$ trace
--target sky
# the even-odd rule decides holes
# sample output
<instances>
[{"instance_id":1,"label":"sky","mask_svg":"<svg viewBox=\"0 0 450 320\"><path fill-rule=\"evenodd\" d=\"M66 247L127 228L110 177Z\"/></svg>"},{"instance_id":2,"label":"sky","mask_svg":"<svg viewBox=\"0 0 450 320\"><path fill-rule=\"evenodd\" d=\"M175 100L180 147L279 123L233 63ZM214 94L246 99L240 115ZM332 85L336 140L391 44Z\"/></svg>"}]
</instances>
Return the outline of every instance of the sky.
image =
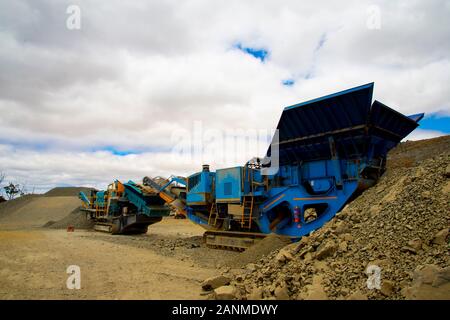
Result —
<instances>
[{"instance_id":1,"label":"sky","mask_svg":"<svg viewBox=\"0 0 450 320\"><path fill-rule=\"evenodd\" d=\"M0 171L6 174L5 182L11 181L26 185L27 191L43 192L55 186L90 186L102 188L115 179L139 180L146 176L188 175L200 170L203 162L215 168L241 165L252 156L263 156L284 107L370 82L375 82L374 98L405 114L426 113L420 127L405 139L414 140L450 134L450 1L316 1L163 0L100 1L4 0L0 2Z\"/></svg>"}]
</instances>

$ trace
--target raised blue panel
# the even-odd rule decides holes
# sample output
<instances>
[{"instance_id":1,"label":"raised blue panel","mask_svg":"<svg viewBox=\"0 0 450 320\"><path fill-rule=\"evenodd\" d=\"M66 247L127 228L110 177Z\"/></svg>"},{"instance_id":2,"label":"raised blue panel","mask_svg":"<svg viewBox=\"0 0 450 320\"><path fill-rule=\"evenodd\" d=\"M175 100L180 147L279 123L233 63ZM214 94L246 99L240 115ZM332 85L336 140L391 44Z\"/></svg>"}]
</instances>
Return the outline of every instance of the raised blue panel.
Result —
<instances>
[{"instance_id":1,"label":"raised blue panel","mask_svg":"<svg viewBox=\"0 0 450 320\"><path fill-rule=\"evenodd\" d=\"M410 133L419 125L415 120L421 118L417 114L412 118L404 115L390 108L379 101L375 101L372 106L370 116L371 129L370 133L390 141L399 142Z\"/></svg>"},{"instance_id":2,"label":"raised blue panel","mask_svg":"<svg viewBox=\"0 0 450 320\"><path fill-rule=\"evenodd\" d=\"M328 178L319 178L317 179L312 179L309 181L309 185L310 185L314 193L322 193L326 192L332 188L332 181Z\"/></svg>"},{"instance_id":3,"label":"raised blue panel","mask_svg":"<svg viewBox=\"0 0 450 320\"><path fill-rule=\"evenodd\" d=\"M96 194L96 204L101 207L102 207L106 206L105 197L105 191L98 191Z\"/></svg>"},{"instance_id":4,"label":"raised blue panel","mask_svg":"<svg viewBox=\"0 0 450 320\"><path fill-rule=\"evenodd\" d=\"M326 175L326 164L328 164L324 161L318 161L314 162L311 162L306 164L305 166L308 170L308 177L312 177L310 178L317 177L325 177Z\"/></svg>"},{"instance_id":5,"label":"raised blue panel","mask_svg":"<svg viewBox=\"0 0 450 320\"><path fill-rule=\"evenodd\" d=\"M151 217L155 217L168 216L171 210L160 197L156 194L150 194L144 193L140 187L132 181L128 181L127 183L124 183L125 190L124 194L128 201L134 205L139 213Z\"/></svg>"},{"instance_id":6,"label":"raised blue panel","mask_svg":"<svg viewBox=\"0 0 450 320\"><path fill-rule=\"evenodd\" d=\"M355 159L362 158L383 157L394 146L417 127L417 123L424 115L419 114L408 117L397 112L377 101L372 104L373 83L368 84L302 103L285 108L282 114L277 127L279 135L279 161L280 165L304 163L306 161L329 159L331 156L330 152L329 137L333 137L337 154L340 158ZM271 146L266 155L271 157Z\"/></svg>"},{"instance_id":7,"label":"raised blue panel","mask_svg":"<svg viewBox=\"0 0 450 320\"><path fill-rule=\"evenodd\" d=\"M408 117L416 122L420 121L424 116L424 113L420 113L416 114L408 116Z\"/></svg>"},{"instance_id":8,"label":"raised blue panel","mask_svg":"<svg viewBox=\"0 0 450 320\"><path fill-rule=\"evenodd\" d=\"M192 175L187 178L188 183L187 202L188 205L203 205L208 203L211 201L211 197L215 173L207 171L203 171Z\"/></svg>"},{"instance_id":9,"label":"raised blue panel","mask_svg":"<svg viewBox=\"0 0 450 320\"><path fill-rule=\"evenodd\" d=\"M216 173L215 187L216 191L216 202L240 202L241 196L243 195L242 188L242 167L232 167L234 168L221 169L217 170Z\"/></svg>"},{"instance_id":10,"label":"raised blue panel","mask_svg":"<svg viewBox=\"0 0 450 320\"><path fill-rule=\"evenodd\" d=\"M330 153L328 138L331 135L340 137L337 146L353 154L359 155L363 152L364 132L370 110L373 90L373 83L368 84L291 106L284 109L277 127L279 131L279 156L281 165L286 164L298 163L309 160L329 158ZM272 153L269 147L268 156Z\"/></svg>"}]
</instances>

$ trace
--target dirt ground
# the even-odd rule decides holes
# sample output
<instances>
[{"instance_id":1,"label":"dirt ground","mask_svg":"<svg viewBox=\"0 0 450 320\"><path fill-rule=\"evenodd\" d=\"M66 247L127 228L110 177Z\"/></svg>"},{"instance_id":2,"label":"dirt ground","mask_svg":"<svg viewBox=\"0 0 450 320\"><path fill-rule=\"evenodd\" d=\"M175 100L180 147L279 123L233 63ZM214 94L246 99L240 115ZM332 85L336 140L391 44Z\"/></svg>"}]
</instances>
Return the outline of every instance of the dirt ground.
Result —
<instances>
[{"instance_id":1,"label":"dirt ground","mask_svg":"<svg viewBox=\"0 0 450 320\"><path fill-rule=\"evenodd\" d=\"M65 230L55 230L40 228L26 228L11 230L11 225L5 230L0 223L0 299L202 299L200 284L203 280L217 273L218 262L232 258L237 252L208 249L201 243L203 229L186 220L167 218L160 223L150 226L147 234L138 236L115 236L100 232L77 230L72 233ZM66 282L69 275L65 271L70 264L80 266L81 276L81 289L67 289Z\"/></svg>"},{"instance_id":2,"label":"dirt ground","mask_svg":"<svg viewBox=\"0 0 450 320\"><path fill-rule=\"evenodd\" d=\"M80 229L73 218L80 203L77 194L81 188L56 188L44 195L29 195L0 204L0 299L207 299L206 293L202 293L200 283L207 278L221 274L229 276L239 271L232 283L241 289L243 298L257 282L265 297L271 299L276 292L284 292L294 298L303 297L303 291L321 270L304 264L313 264L311 252L318 250L323 239L311 242L310 260L301 257L281 266L276 256L280 247L285 245L275 237L268 237L258 245L243 253L207 248L202 240L204 230L188 220L180 220L168 217L150 227L146 235L122 236ZM379 183L348 205L355 209L351 219L335 222L337 227L316 232L318 238L326 232L329 239L335 233L333 243L336 256L328 259L330 270L322 274L329 283L324 285L322 292L328 292L330 298L344 297L357 287L347 282L357 274L364 286L366 275L364 271L368 261L390 253L397 271L391 277L397 291L389 298L398 298L405 279L411 280L421 264L433 264L437 267L447 267L448 249L445 241L448 234L448 198L450 165L444 156L428 159L450 148L450 136L428 140L403 143L391 152L387 162L388 171ZM81 271L81 289L69 290L66 285L68 277L67 268L72 265L79 266ZM443 244L433 244L434 237L446 230ZM342 238L337 236L338 224L348 239L341 249ZM407 246L418 241L425 243L413 251ZM66 232L65 225L76 225L75 232ZM382 252L366 249L370 247L383 248ZM379 294L368 298L387 298ZM431 192L442 188L443 193ZM344 296L342 288L348 291ZM274 250L273 254L263 257Z\"/></svg>"}]
</instances>

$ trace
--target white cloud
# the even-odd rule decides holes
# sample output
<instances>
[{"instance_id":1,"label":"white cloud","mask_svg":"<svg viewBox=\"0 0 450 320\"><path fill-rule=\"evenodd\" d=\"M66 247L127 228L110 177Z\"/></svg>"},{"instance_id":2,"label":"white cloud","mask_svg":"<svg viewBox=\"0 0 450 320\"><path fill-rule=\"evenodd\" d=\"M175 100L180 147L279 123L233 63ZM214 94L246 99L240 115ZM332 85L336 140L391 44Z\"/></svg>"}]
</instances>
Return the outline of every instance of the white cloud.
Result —
<instances>
[{"instance_id":1,"label":"white cloud","mask_svg":"<svg viewBox=\"0 0 450 320\"><path fill-rule=\"evenodd\" d=\"M440 131L434 130L426 130L418 128L415 130L402 140L405 141L412 140L412 141L432 138L446 135L445 133Z\"/></svg>"},{"instance_id":2,"label":"white cloud","mask_svg":"<svg viewBox=\"0 0 450 320\"><path fill-rule=\"evenodd\" d=\"M450 32L450 5L448 1L377 1L381 14L381 30L370 30L366 27L368 7L373 1L351 1L345 4L332 1L301 2L297 1L207 1L203 0L177 1L48 1L10 1L0 2L0 140L3 150L0 170L6 171L12 179L29 179L35 185L103 183L116 177L137 177L154 172L169 174L188 173L202 164L185 164L166 160L174 146L173 132L182 129L191 130L199 120L206 129L270 129L276 126L283 107L354 86L375 81L375 98L405 114L423 112L450 115L450 60L448 56ZM66 9L69 4L80 4L82 27L78 32L66 29ZM236 42L270 51L264 63L232 47ZM98 150L106 147L138 151L138 155L122 157ZM436 135L441 133L416 130L412 137ZM281 86L282 79L295 79L293 87ZM238 160L234 158L225 164L236 165ZM21 157L34 160L24 162Z\"/></svg>"}]
</instances>

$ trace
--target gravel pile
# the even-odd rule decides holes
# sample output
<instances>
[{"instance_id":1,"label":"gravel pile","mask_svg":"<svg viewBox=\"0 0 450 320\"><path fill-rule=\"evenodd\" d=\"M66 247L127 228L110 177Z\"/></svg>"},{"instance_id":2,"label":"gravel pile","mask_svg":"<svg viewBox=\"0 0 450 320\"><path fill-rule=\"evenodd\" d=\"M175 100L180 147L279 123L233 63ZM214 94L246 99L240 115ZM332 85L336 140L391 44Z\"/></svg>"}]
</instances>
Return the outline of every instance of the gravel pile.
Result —
<instances>
[{"instance_id":1,"label":"gravel pile","mask_svg":"<svg viewBox=\"0 0 450 320\"><path fill-rule=\"evenodd\" d=\"M1 204L3 208L0 209L0 228L5 229L15 229L40 227L49 221L57 221L69 215L72 211L80 206L80 201L77 197L71 196L63 196L47 197L40 195L24 196Z\"/></svg>"},{"instance_id":2,"label":"gravel pile","mask_svg":"<svg viewBox=\"0 0 450 320\"><path fill-rule=\"evenodd\" d=\"M0 218L9 214L25 206L35 199L41 195L37 195L31 194L29 195L25 195L12 200L7 201L0 203Z\"/></svg>"},{"instance_id":3,"label":"gravel pile","mask_svg":"<svg viewBox=\"0 0 450 320\"><path fill-rule=\"evenodd\" d=\"M44 196L48 197L65 196L73 196L78 197L79 192L83 191L84 193L89 194L91 188L83 187L55 187L44 194Z\"/></svg>"},{"instance_id":4,"label":"gravel pile","mask_svg":"<svg viewBox=\"0 0 450 320\"><path fill-rule=\"evenodd\" d=\"M440 137L415 141L408 141L400 143L399 145L389 152L387 162L387 167L391 169L398 168L416 166L419 162L430 158L430 155L437 155L441 153L445 150L450 150L450 135Z\"/></svg>"},{"instance_id":5,"label":"gravel pile","mask_svg":"<svg viewBox=\"0 0 450 320\"><path fill-rule=\"evenodd\" d=\"M57 221L49 221L42 227L47 227L53 229L65 229L69 226L73 226L76 229L92 229L94 225L93 220L88 219L85 212L80 209L82 208L75 208L70 214L63 218Z\"/></svg>"},{"instance_id":6,"label":"gravel pile","mask_svg":"<svg viewBox=\"0 0 450 320\"><path fill-rule=\"evenodd\" d=\"M92 226L85 218L85 214L81 212L78 214L75 213L80 205L80 201L77 194L81 191L88 191L90 188L78 187L56 187L44 194L31 194L22 196L12 200L0 203L0 229L7 229L33 228L43 226L48 227L52 226L55 228L66 228L69 223L80 228L88 228Z\"/></svg>"},{"instance_id":7,"label":"gravel pile","mask_svg":"<svg viewBox=\"0 0 450 320\"><path fill-rule=\"evenodd\" d=\"M241 299L414 299L432 298L450 299L450 265L448 237L450 222L450 154L448 151L433 158L411 162L409 167L399 166L389 169L376 186L369 189L342 210L336 217L323 227L302 240L275 251L239 270L226 270L222 275L230 279L230 285L217 291L215 297L226 296ZM371 281L372 289L368 288L367 281L369 277L368 272L380 272L381 282Z\"/></svg>"},{"instance_id":8,"label":"gravel pile","mask_svg":"<svg viewBox=\"0 0 450 320\"><path fill-rule=\"evenodd\" d=\"M285 246L290 242L288 239L272 234L259 241L251 247L246 250L235 257L225 261L224 266L232 268L237 268L241 267L258 260L271 253L272 252Z\"/></svg>"}]
</instances>

